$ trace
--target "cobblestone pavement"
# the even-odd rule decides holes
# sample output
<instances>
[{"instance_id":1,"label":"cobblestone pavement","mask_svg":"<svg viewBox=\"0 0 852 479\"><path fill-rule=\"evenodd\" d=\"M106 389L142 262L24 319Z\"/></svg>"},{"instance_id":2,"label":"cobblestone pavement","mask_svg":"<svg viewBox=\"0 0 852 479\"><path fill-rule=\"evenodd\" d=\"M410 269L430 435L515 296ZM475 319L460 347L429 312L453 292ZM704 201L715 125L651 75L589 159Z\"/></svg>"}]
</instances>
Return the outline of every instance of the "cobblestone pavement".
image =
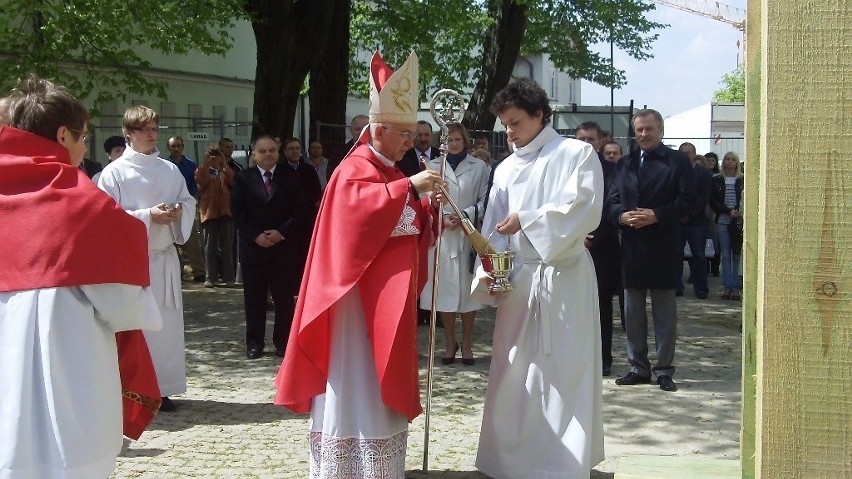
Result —
<instances>
[{"instance_id":1,"label":"cobblestone pavement","mask_svg":"<svg viewBox=\"0 0 852 479\"><path fill-rule=\"evenodd\" d=\"M159 415L137 443L126 441L113 478L255 478L260 479L308 477L308 419L271 404L274 392L273 378L281 361L269 352L257 361L245 359L242 289L208 288L184 283L188 392L174 398L179 410ZM654 385L618 387L613 379L629 371L624 356L624 336L616 318L613 348L615 359L612 377L602 378L607 459L594 470L592 478L612 478L621 455L701 456L729 459L739 458L740 378L740 304L718 299L719 278L710 278L713 295L709 300L695 300L689 291L678 300L680 333L676 356L678 392L667 394ZM426 477L486 479L474 466L490 353L490 338L494 322L493 310L484 310L476 322L474 352L478 361L472 368L457 364L444 366L436 359L430 425L429 474L417 473L423 467L424 419L422 415L411 424L407 460L410 477ZM421 376L425 383L427 328L420 328ZM437 330L436 357L443 355L443 330Z\"/></svg>"}]
</instances>

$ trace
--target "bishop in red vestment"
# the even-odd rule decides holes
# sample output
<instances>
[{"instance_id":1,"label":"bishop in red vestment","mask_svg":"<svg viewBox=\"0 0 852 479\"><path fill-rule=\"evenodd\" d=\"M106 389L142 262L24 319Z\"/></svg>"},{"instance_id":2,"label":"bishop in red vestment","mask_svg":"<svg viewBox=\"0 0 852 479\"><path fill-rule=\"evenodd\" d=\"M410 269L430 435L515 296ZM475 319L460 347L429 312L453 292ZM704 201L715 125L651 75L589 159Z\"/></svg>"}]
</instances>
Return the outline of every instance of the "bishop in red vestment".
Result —
<instances>
[{"instance_id":1,"label":"bishop in red vestment","mask_svg":"<svg viewBox=\"0 0 852 479\"><path fill-rule=\"evenodd\" d=\"M276 379L277 393L274 402L300 413L312 412L311 478L401 478L403 473L408 422L421 413L416 344L416 300L426 281L426 252L434 237L435 211L427 197L440 177L429 170L408 178L394 165L412 145L416 122L417 90L417 61L414 55L394 74L376 53L372 62L370 127L331 176L317 218L285 357Z\"/></svg>"}]
</instances>

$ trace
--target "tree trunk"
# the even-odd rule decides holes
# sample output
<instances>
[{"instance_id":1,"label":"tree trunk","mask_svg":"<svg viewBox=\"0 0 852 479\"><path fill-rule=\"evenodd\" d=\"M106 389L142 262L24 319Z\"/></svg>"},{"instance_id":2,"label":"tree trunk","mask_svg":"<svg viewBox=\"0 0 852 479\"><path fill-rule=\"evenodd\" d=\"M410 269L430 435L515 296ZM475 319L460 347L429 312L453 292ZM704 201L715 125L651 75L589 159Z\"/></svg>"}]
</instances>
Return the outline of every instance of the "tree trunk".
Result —
<instances>
[{"instance_id":1,"label":"tree trunk","mask_svg":"<svg viewBox=\"0 0 852 479\"><path fill-rule=\"evenodd\" d=\"M324 45L328 36L334 0L298 0L294 1L272 0L249 0L245 6L251 17L257 45L257 65L255 81L254 112L252 138L265 134L284 138L292 136L296 109L303 84L308 73L316 64L323 49L316 45Z\"/></svg>"},{"instance_id":2,"label":"tree trunk","mask_svg":"<svg viewBox=\"0 0 852 479\"><path fill-rule=\"evenodd\" d=\"M512 0L488 0L488 13L497 20L486 30L479 81L473 92L463 123L471 130L492 130L496 117L490 110L490 105L497 93L509 83L519 53L527 22L527 9L526 5L516 3Z\"/></svg>"},{"instance_id":3,"label":"tree trunk","mask_svg":"<svg viewBox=\"0 0 852 479\"><path fill-rule=\"evenodd\" d=\"M333 0L334 9L329 28L329 36L317 65L311 70L309 95L310 103L310 127L309 138L321 141L325 147L345 143L346 128L333 127L319 128L318 123L333 125L345 125L349 75L349 59L351 0ZM311 44L311 49L316 46Z\"/></svg>"}]
</instances>

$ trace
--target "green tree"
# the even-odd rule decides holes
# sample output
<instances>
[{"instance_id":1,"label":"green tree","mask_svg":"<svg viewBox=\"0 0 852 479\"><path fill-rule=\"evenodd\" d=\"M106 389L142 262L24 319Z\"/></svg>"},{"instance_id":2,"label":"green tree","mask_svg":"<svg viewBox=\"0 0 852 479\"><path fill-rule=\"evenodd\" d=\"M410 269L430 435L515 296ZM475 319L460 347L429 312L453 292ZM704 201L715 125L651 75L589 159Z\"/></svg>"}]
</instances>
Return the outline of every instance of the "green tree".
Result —
<instances>
[{"instance_id":1,"label":"green tree","mask_svg":"<svg viewBox=\"0 0 852 479\"><path fill-rule=\"evenodd\" d=\"M723 75L721 82L722 88L714 92L714 102L725 103L745 102L745 73L743 67L739 67L732 72Z\"/></svg>"},{"instance_id":2,"label":"green tree","mask_svg":"<svg viewBox=\"0 0 852 479\"><path fill-rule=\"evenodd\" d=\"M419 54L421 66L421 85L426 95L439 88L474 89L465 121L469 128L484 129L492 127L495 117L487 110L494 95L510 81L519 54L547 54L555 66L578 78L585 78L606 86L620 87L627 83L624 70L610 68L609 59L589 50L589 45L611 41L620 49L639 60L650 58L650 45L657 37L652 31L665 25L646 20L645 15L654 5L638 0L457 0L408 1L404 0L354 0L352 24L353 62L353 87L366 84L366 58L358 53L379 47L392 64L398 65L411 48Z\"/></svg>"},{"instance_id":3,"label":"green tree","mask_svg":"<svg viewBox=\"0 0 852 479\"><path fill-rule=\"evenodd\" d=\"M205 0L142 2L130 0L0 0L0 91L7 92L21 78L32 72L66 86L77 96L97 106L115 99L126 101L128 95L152 94L165 99L167 83L144 76L144 71L152 66L137 52L146 49L163 54L186 54L194 51L212 55L222 55L232 46L232 39L228 34L240 12L234 0Z\"/></svg>"}]
</instances>

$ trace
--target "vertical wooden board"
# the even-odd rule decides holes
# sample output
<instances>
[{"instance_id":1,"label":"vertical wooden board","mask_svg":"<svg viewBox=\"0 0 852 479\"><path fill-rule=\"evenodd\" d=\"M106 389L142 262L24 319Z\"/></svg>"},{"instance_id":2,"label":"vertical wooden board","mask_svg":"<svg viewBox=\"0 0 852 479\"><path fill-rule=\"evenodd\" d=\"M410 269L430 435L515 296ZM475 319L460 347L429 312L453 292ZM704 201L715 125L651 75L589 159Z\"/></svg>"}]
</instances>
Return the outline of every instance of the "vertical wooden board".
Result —
<instances>
[{"instance_id":1,"label":"vertical wooden board","mask_svg":"<svg viewBox=\"0 0 852 479\"><path fill-rule=\"evenodd\" d=\"M742 321L742 391L743 391L740 446L742 479L753 479L755 475L755 452L756 430L755 414L756 404L757 352L757 308L756 310L758 264L757 253L759 242L758 238L759 184L761 166L760 155L760 134L761 100L760 88L761 56L760 34L761 0L749 0L747 6L745 49L746 101L745 133L746 139L746 162L744 199L745 203L745 239L742 258L744 279Z\"/></svg>"},{"instance_id":2,"label":"vertical wooden board","mask_svg":"<svg viewBox=\"0 0 852 479\"><path fill-rule=\"evenodd\" d=\"M852 11L847 0L762 0L761 101L761 165L758 237L757 319L758 353L756 477L793 479L852 477L852 277L852 164L847 158L852 150Z\"/></svg>"}]
</instances>

